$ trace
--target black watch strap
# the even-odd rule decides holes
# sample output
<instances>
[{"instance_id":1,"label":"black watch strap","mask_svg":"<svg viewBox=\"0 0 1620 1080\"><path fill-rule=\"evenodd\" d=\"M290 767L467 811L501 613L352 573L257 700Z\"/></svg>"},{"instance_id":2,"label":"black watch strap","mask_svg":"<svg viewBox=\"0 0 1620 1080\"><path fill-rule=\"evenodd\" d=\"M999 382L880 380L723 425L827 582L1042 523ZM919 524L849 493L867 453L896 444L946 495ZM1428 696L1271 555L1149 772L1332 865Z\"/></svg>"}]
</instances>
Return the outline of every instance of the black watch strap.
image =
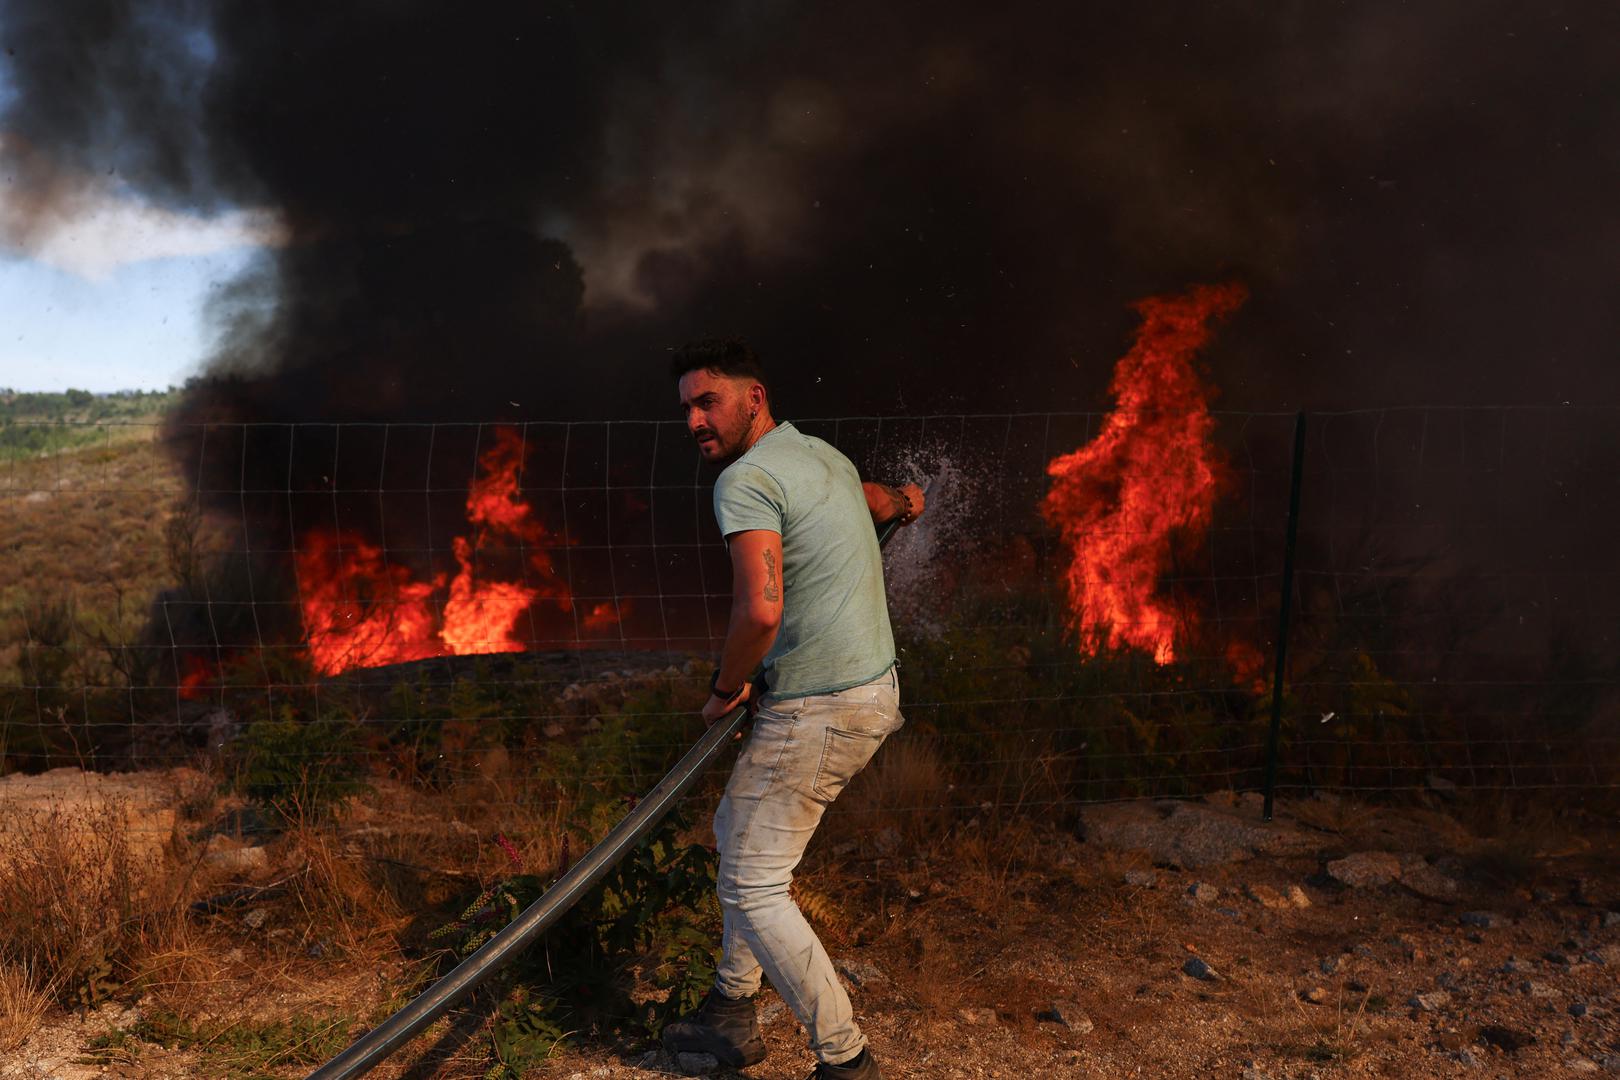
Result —
<instances>
[{"instance_id":1,"label":"black watch strap","mask_svg":"<svg viewBox=\"0 0 1620 1080\"><path fill-rule=\"evenodd\" d=\"M727 702L734 700L744 691L742 685L734 690L728 691L722 690L719 686L720 669L716 668L711 677L711 691L713 695Z\"/></svg>"}]
</instances>

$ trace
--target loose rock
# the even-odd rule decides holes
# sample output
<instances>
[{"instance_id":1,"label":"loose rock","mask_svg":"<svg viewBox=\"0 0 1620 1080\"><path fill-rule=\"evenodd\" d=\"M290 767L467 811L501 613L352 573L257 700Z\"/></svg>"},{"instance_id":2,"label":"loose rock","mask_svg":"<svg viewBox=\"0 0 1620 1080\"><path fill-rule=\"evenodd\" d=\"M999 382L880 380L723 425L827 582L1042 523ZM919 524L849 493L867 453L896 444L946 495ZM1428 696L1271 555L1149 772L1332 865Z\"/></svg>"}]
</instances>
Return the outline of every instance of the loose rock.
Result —
<instances>
[{"instance_id":1,"label":"loose rock","mask_svg":"<svg viewBox=\"0 0 1620 1080\"><path fill-rule=\"evenodd\" d=\"M1363 888L1380 886L1394 881L1400 876L1402 867L1398 857L1388 852L1369 851L1356 853L1328 863L1326 869L1330 877L1352 888Z\"/></svg>"},{"instance_id":2,"label":"loose rock","mask_svg":"<svg viewBox=\"0 0 1620 1080\"><path fill-rule=\"evenodd\" d=\"M990 1008L983 1008L966 1007L958 1009L958 1016L965 1023L972 1025L982 1025L995 1023L997 1019L995 1010Z\"/></svg>"},{"instance_id":3,"label":"loose rock","mask_svg":"<svg viewBox=\"0 0 1620 1080\"><path fill-rule=\"evenodd\" d=\"M1258 854L1285 855L1302 854L1314 849L1315 840L1300 829L1283 824L1259 822L1253 807L1244 801L1230 809L1180 801L1154 804L1129 803L1100 805L1082 810L1080 830L1084 840L1110 849L1146 851L1154 863L1193 869L1250 858Z\"/></svg>"},{"instance_id":4,"label":"loose rock","mask_svg":"<svg viewBox=\"0 0 1620 1080\"><path fill-rule=\"evenodd\" d=\"M1325 1004L1330 1000L1330 996L1327 990L1323 987L1319 986L1315 986L1301 993L1302 999L1313 1004Z\"/></svg>"},{"instance_id":5,"label":"loose rock","mask_svg":"<svg viewBox=\"0 0 1620 1080\"><path fill-rule=\"evenodd\" d=\"M1400 884L1423 898L1444 902L1456 900L1461 890L1458 881L1417 855L1408 855L1401 858Z\"/></svg>"},{"instance_id":6,"label":"loose rock","mask_svg":"<svg viewBox=\"0 0 1620 1080\"><path fill-rule=\"evenodd\" d=\"M1546 999L1559 996L1559 992L1556 988L1535 980L1523 980L1520 985L1521 992L1530 997L1541 999Z\"/></svg>"},{"instance_id":7,"label":"loose rock","mask_svg":"<svg viewBox=\"0 0 1620 1080\"><path fill-rule=\"evenodd\" d=\"M1440 1011L1450 1004L1450 994L1443 990L1436 990L1415 995L1409 1001L1410 1006L1424 1012L1436 1012Z\"/></svg>"},{"instance_id":8,"label":"loose rock","mask_svg":"<svg viewBox=\"0 0 1620 1080\"><path fill-rule=\"evenodd\" d=\"M1036 1018L1042 1021L1060 1024L1072 1031L1082 1034L1093 1031L1094 1023L1076 1003L1069 1001L1056 1001L1047 1009L1036 1012Z\"/></svg>"},{"instance_id":9,"label":"loose rock","mask_svg":"<svg viewBox=\"0 0 1620 1080\"><path fill-rule=\"evenodd\" d=\"M1190 886L1187 891L1188 895L1198 902L1205 903L1212 903L1219 898L1219 889L1212 885L1202 882L1197 882Z\"/></svg>"},{"instance_id":10,"label":"loose rock","mask_svg":"<svg viewBox=\"0 0 1620 1080\"><path fill-rule=\"evenodd\" d=\"M1505 921L1501 915L1488 911L1469 911L1459 916L1459 920L1462 925L1483 929L1490 929L1502 926Z\"/></svg>"},{"instance_id":11,"label":"loose rock","mask_svg":"<svg viewBox=\"0 0 1620 1080\"><path fill-rule=\"evenodd\" d=\"M838 970L858 988L866 989L887 981L887 977L877 966L869 961L855 960L842 964Z\"/></svg>"},{"instance_id":12,"label":"loose rock","mask_svg":"<svg viewBox=\"0 0 1620 1080\"><path fill-rule=\"evenodd\" d=\"M1271 910L1279 910L1291 908L1293 904L1275 889L1265 884L1245 884L1243 892L1248 898Z\"/></svg>"},{"instance_id":13,"label":"loose rock","mask_svg":"<svg viewBox=\"0 0 1620 1080\"><path fill-rule=\"evenodd\" d=\"M270 862L267 850L261 846L242 846L225 836L215 834L207 843L202 861L205 866L236 874L251 874L267 870Z\"/></svg>"},{"instance_id":14,"label":"loose rock","mask_svg":"<svg viewBox=\"0 0 1620 1080\"><path fill-rule=\"evenodd\" d=\"M1499 1048L1511 1054L1537 1041L1534 1034L1498 1025L1490 1025L1481 1028L1479 1034L1481 1039L1488 1044Z\"/></svg>"},{"instance_id":15,"label":"loose rock","mask_svg":"<svg viewBox=\"0 0 1620 1080\"><path fill-rule=\"evenodd\" d=\"M1200 957L1190 957L1182 966L1182 971L1193 978L1209 982L1218 981L1219 976L1211 966Z\"/></svg>"},{"instance_id":16,"label":"loose rock","mask_svg":"<svg viewBox=\"0 0 1620 1080\"><path fill-rule=\"evenodd\" d=\"M684 1075L702 1075L715 1072L719 1067L718 1058L711 1054L701 1053L681 1052L676 1055L676 1066Z\"/></svg>"},{"instance_id":17,"label":"loose rock","mask_svg":"<svg viewBox=\"0 0 1620 1080\"><path fill-rule=\"evenodd\" d=\"M1152 870L1130 869L1124 872L1124 880L1127 885L1142 888L1154 888L1157 884L1157 876Z\"/></svg>"}]
</instances>

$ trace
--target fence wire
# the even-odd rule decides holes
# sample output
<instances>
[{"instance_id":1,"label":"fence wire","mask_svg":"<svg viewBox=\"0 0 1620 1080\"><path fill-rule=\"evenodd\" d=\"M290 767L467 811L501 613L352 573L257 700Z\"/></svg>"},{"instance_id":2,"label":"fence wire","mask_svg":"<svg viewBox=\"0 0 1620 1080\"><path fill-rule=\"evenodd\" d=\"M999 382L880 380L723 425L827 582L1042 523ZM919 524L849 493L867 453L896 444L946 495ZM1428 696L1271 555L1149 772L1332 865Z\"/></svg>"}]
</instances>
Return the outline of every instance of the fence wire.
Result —
<instances>
[{"instance_id":1,"label":"fence wire","mask_svg":"<svg viewBox=\"0 0 1620 1080\"><path fill-rule=\"evenodd\" d=\"M640 791L691 741L729 611L730 566L710 508L713 478L678 421L513 423L18 425L0 434L0 620L0 750L7 772L71 764L111 770L201 764L231 777L360 775L432 790L482 783L516 812ZM1152 570L1150 599L1173 619L1173 657L1077 634L1070 548L1044 506L1052 461L1098 438L1107 413L823 418L796 424L847 453L867 479L932 483L929 512L885 554L907 724L874 766L883 778L834 808L843 815L1061 813L1087 802L1255 789L1263 773L1283 564L1294 413L1212 413L1210 517L1172 531ZM1559 408L1381 408L1310 415L1277 775L1284 793L1521 790L1592 797L1620 786L1620 481L1619 410ZM1177 462L1148 444L1088 489L1102 503L1145 488ZM1133 544L1163 505L1111 518L1082 542ZM1109 565L1083 589L1114 584Z\"/></svg>"}]
</instances>

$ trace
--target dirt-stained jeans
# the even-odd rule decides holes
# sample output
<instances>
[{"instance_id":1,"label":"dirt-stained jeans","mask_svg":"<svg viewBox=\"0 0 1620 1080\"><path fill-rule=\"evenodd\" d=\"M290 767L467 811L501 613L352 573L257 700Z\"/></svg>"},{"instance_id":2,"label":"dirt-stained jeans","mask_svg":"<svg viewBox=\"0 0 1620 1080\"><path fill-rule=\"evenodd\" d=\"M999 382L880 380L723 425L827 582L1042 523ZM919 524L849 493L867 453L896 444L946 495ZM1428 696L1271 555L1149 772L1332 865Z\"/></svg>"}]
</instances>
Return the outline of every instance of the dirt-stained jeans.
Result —
<instances>
[{"instance_id":1,"label":"dirt-stained jeans","mask_svg":"<svg viewBox=\"0 0 1620 1080\"><path fill-rule=\"evenodd\" d=\"M762 970L808 1032L812 1051L824 1062L838 1065L858 1055L866 1043L827 953L788 893L794 872L825 810L855 774L865 767L885 738L900 727L897 672L892 668L870 683L836 693L778 700L769 699L759 708L714 820L720 855L717 889L724 916L723 956L717 972L717 988L729 998L746 997L759 989Z\"/></svg>"}]
</instances>

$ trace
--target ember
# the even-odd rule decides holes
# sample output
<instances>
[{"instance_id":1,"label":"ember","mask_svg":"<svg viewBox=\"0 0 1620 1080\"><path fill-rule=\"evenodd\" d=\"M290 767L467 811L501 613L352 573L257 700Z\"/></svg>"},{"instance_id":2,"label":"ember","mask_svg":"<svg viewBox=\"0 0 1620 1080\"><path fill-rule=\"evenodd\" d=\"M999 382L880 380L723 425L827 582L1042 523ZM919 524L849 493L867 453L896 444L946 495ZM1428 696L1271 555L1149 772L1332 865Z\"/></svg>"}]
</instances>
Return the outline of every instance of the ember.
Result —
<instances>
[{"instance_id":1,"label":"ember","mask_svg":"<svg viewBox=\"0 0 1620 1080\"><path fill-rule=\"evenodd\" d=\"M1183 296L1142 299L1135 307L1145 317L1132 349L1117 363L1110 389L1117 402L1097 437L1088 444L1048 463L1052 486L1042 505L1043 514L1071 555L1065 577L1071 624L1083 652L1125 647L1149 651L1161 665L1174 660L1183 617L1158 590L1158 577L1167 567L1176 537L1208 527L1216 494L1217 454L1209 439L1213 423L1208 411L1208 390L1193 367L1193 358L1210 336L1209 322L1237 310L1247 295L1242 285L1197 286Z\"/></svg>"},{"instance_id":2,"label":"ember","mask_svg":"<svg viewBox=\"0 0 1620 1080\"><path fill-rule=\"evenodd\" d=\"M196 700L201 698L210 690L215 688L219 680L219 676L213 664L197 654L191 654L184 657L182 664L183 668L177 689L180 698L186 700Z\"/></svg>"}]
</instances>

